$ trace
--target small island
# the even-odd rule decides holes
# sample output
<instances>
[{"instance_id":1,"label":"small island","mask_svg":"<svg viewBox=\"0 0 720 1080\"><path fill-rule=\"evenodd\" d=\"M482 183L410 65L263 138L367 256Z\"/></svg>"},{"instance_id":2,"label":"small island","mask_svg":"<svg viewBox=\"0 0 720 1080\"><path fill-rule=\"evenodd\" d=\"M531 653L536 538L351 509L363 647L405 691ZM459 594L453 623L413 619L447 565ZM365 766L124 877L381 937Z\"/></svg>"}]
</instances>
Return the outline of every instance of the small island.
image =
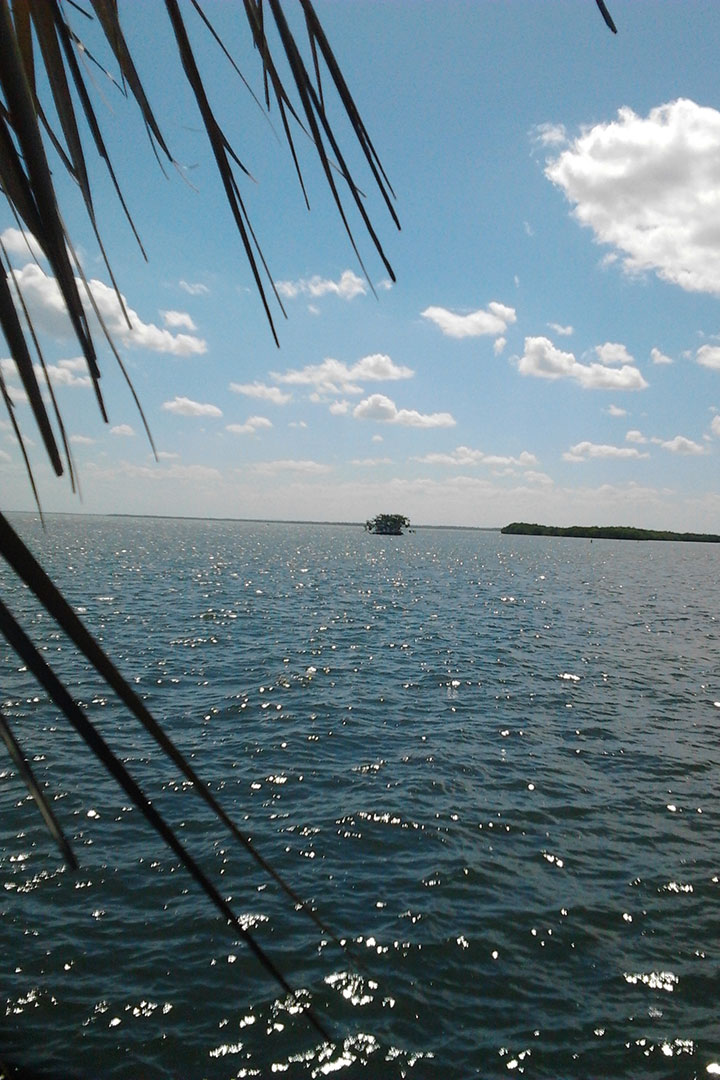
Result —
<instances>
[{"instance_id":1,"label":"small island","mask_svg":"<svg viewBox=\"0 0 720 1080\"><path fill-rule=\"evenodd\" d=\"M685 533L637 528L628 526L585 526L559 527L521 522L514 522L501 529L501 534L520 535L532 535L631 540L677 541L688 542L720 543L720 535L713 534Z\"/></svg>"},{"instance_id":2,"label":"small island","mask_svg":"<svg viewBox=\"0 0 720 1080\"><path fill-rule=\"evenodd\" d=\"M380 535L388 535L397 536L402 535L404 528L409 528L410 522L408 518L403 515L397 514L381 514L372 519L366 521L364 528L369 532Z\"/></svg>"}]
</instances>

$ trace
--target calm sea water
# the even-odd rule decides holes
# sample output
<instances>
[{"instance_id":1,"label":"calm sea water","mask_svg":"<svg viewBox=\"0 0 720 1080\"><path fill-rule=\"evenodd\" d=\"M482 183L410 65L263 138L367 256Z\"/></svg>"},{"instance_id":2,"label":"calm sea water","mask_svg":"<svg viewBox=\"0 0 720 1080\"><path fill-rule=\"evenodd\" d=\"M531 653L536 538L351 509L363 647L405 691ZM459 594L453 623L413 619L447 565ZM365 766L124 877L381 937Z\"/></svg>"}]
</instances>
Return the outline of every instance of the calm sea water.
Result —
<instances>
[{"instance_id":1,"label":"calm sea water","mask_svg":"<svg viewBox=\"0 0 720 1080\"><path fill-rule=\"evenodd\" d=\"M0 757L0 966L5 1012L0 1028L4 1055L51 1074L84 1078L187 1078L361 1076L582 1078L607 1077L704 1077L720 1071L720 578L717 546L509 537L490 532L419 529L401 538L373 537L352 526L55 517L44 535L34 517L14 518L95 634L265 856L351 945L360 962L330 943L211 821L203 805L2 567L0 586L103 732L282 969L334 1036L334 1046L323 1044L297 1003L278 990L33 684L9 649L0 648L3 709L49 790L82 864L77 874L64 868L10 764Z\"/></svg>"}]
</instances>

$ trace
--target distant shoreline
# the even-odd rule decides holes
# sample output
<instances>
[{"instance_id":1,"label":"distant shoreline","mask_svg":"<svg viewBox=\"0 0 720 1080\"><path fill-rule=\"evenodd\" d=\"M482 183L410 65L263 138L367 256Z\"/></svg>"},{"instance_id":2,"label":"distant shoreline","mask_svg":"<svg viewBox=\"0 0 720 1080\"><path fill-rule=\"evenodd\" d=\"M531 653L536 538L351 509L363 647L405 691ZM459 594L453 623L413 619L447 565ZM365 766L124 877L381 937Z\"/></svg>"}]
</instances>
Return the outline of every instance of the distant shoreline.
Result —
<instances>
[{"instance_id":1,"label":"distant shoreline","mask_svg":"<svg viewBox=\"0 0 720 1080\"><path fill-rule=\"evenodd\" d=\"M352 521L305 519L220 517L205 515L184 515L113 512L57 511L44 511L44 518L59 517L71 517L189 521L228 523L350 526L364 528L364 521ZM413 524L412 531L421 530L451 530L501 533L501 526L479 526L432 524ZM40 517L38 510L7 510L2 512L9 515Z\"/></svg>"},{"instance_id":2,"label":"distant shoreline","mask_svg":"<svg viewBox=\"0 0 720 1080\"><path fill-rule=\"evenodd\" d=\"M715 543L720 543L720 535L645 529L626 526L584 526L560 527L518 522L514 522L501 529L501 534L512 535L533 535L626 540L645 541L669 541Z\"/></svg>"}]
</instances>

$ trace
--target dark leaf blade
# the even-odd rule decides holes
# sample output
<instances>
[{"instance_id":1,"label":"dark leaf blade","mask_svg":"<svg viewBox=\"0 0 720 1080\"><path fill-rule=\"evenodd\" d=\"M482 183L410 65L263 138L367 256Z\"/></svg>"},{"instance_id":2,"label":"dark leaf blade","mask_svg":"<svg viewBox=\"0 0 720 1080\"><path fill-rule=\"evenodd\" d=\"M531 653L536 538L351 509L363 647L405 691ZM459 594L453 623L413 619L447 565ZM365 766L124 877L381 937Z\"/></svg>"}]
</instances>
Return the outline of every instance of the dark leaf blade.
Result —
<instances>
[{"instance_id":1,"label":"dark leaf blade","mask_svg":"<svg viewBox=\"0 0 720 1080\"><path fill-rule=\"evenodd\" d=\"M89 748L183 864L193 879L225 919L242 938L263 967L288 995L295 997L295 992L275 964L213 884L122 763L73 699L3 602L0 599L0 631L75 729ZM324 1038L330 1038L310 1010L306 1010L307 1017Z\"/></svg>"},{"instance_id":2,"label":"dark leaf blade","mask_svg":"<svg viewBox=\"0 0 720 1080\"><path fill-rule=\"evenodd\" d=\"M35 802L48 830L55 841L63 858L73 871L78 868L78 863L73 851L46 797L35 776L27 758L12 731L6 717L0 711L0 736L4 742L21 778Z\"/></svg>"},{"instance_id":3,"label":"dark leaf blade","mask_svg":"<svg viewBox=\"0 0 720 1080\"><path fill-rule=\"evenodd\" d=\"M0 323L8 345L16 365L49 458L57 475L63 475L63 465L45 405L42 398L30 355L11 292L8 284L4 266L0 259Z\"/></svg>"},{"instance_id":4,"label":"dark leaf blade","mask_svg":"<svg viewBox=\"0 0 720 1080\"><path fill-rule=\"evenodd\" d=\"M260 853L252 842L238 827L215 798L207 786L157 722L139 697L129 685L86 628L4 516L0 512L0 552L16 573L33 592L45 609L54 619L170 759L193 784L195 792L206 802L216 816L263 870L268 873L285 893L339 948L343 949L338 937Z\"/></svg>"},{"instance_id":5,"label":"dark leaf blade","mask_svg":"<svg viewBox=\"0 0 720 1080\"><path fill-rule=\"evenodd\" d=\"M600 11L605 22L609 29L615 34L617 34L617 28L603 0L596 0L597 7Z\"/></svg>"}]
</instances>

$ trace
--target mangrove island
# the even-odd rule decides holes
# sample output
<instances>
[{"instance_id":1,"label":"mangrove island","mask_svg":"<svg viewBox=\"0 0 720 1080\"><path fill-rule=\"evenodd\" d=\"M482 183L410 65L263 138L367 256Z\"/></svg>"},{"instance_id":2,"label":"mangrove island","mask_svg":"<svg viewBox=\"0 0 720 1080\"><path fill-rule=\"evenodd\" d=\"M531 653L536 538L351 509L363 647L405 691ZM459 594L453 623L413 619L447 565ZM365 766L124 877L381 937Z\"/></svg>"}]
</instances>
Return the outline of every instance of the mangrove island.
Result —
<instances>
[{"instance_id":1,"label":"mangrove island","mask_svg":"<svg viewBox=\"0 0 720 1080\"><path fill-rule=\"evenodd\" d=\"M645 529L626 526L585 526L559 527L521 522L514 522L501 529L501 534L522 535L533 535L630 540L680 541L686 542L720 543L720 535Z\"/></svg>"},{"instance_id":2,"label":"mangrove island","mask_svg":"<svg viewBox=\"0 0 720 1080\"><path fill-rule=\"evenodd\" d=\"M366 530L372 533L382 535L392 535L397 536L402 535L404 528L409 528L410 522L408 518L403 515L397 514L381 514L372 519L366 521L365 526Z\"/></svg>"}]
</instances>

